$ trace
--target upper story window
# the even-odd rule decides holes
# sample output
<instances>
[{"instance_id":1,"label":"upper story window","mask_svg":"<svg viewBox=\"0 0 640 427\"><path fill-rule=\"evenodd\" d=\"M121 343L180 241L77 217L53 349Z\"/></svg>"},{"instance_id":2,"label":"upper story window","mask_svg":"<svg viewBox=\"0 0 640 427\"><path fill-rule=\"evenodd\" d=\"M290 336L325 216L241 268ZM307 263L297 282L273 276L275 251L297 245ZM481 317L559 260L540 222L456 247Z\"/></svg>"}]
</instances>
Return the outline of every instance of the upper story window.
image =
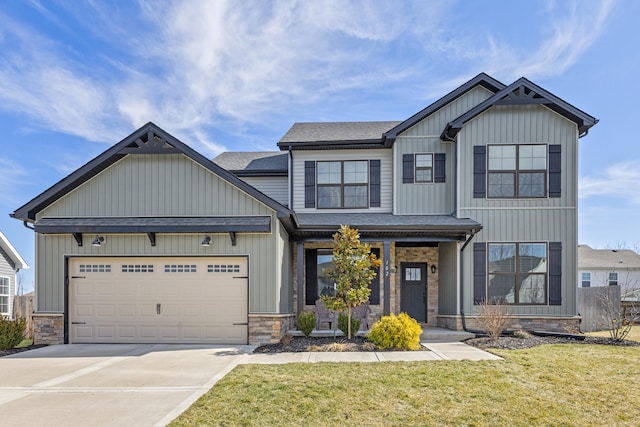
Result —
<instances>
[{"instance_id":1,"label":"upper story window","mask_svg":"<svg viewBox=\"0 0 640 427\"><path fill-rule=\"evenodd\" d=\"M584 272L582 273L581 274L581 287L590 287L591 281L591 273L589 272Z\"/></svg>"},{"instance_id":2,"label":"upper story window","mask_svg":"<svg viewBox=\"0 0 640 427\"><path fill-rule=\"evenodd\" d=\"M367 208L369 204L369 166L368 161L319 161L317 164L317 208Z\"/></svg>"},{"instance_id":3,"label":"upper story window","mask_svg":"<svg viewBox=\"0 0 640 427\"><path fill-rule=\"evenodd\" d=\"M547 196L547 145L488 145L488 190L488 197L493 198L541 198Z\"/></svg>"},{"instance_id":4,"label":"upper story window","mask_svg":"<svg viewBox=\"0 0 640 427\"><path fill-rule=\"evenodd\" d=\"M547 304L547 244L543 243L488 243L488 271L489 275L488 286L488 295L491 301L498 300L511 304Z\"/></svg>"},{"instance_id":5,"label":"upper story window","mask_svg":"<svg viewBox=\"0 0 640 427\"><path fill-rule=\"evenodd\" d=\"M422 153L417 153L419 154L415 154L415 183L429 183L433 182L433 154L431 153L426 154Z\"/></svg>"},{"instance_id":6,"label":"upper story window","mask_svg":"<svg viewBox=\"0 0 640 427\"><path fill-rule=\"evenodd\" d=\"M613 286L618 285L618 273L616 272L610 272L608 275L608 284L609 286Z\"/></svg>"}]
</instances>

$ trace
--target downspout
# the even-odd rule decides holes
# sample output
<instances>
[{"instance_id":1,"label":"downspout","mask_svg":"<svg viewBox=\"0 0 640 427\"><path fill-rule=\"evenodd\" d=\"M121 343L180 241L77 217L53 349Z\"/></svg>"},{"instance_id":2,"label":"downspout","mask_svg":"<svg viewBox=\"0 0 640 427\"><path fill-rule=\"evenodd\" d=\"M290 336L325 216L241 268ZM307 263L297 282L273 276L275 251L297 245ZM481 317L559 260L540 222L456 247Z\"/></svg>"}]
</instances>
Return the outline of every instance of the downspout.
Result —
<instances>
[{"instance_id":1,"label":"downspout","mask_svg":"<svg viewBox=\"0 0 640 427\"><path fill-rule=\"evenodd\" d=\"M289 158L288 176L289 186L289 204L288 208L292 211L293 211L293 160L292 156L291 145L288 146Z\"/></svg>"},{"instance_id":2,"label":"downspout","mask_svg":"<svg viewBox=\"0 0 640 427\"><path fill-rule=\"evenodd\" d=\"M31 230L35 231L35 228L28 225L27 221L23 221L23 223L24 227L25 227Z\"/></svg>"},{"instance_id":3,"label":"downspout","mask_svg":"<svg viewBox=\"0 0 640 427\"><path fill-rule=\"evenodd\" d=\"M462 320L462 327L465 332L470 332L474 333L477 331L471 331L466 328L466 325L464 311L464 258L463 251L471 241L475 235L480 231L478 230L473 230L463 245L460 251L460 302L460 312Z\"/></svg>"}]
</instances>

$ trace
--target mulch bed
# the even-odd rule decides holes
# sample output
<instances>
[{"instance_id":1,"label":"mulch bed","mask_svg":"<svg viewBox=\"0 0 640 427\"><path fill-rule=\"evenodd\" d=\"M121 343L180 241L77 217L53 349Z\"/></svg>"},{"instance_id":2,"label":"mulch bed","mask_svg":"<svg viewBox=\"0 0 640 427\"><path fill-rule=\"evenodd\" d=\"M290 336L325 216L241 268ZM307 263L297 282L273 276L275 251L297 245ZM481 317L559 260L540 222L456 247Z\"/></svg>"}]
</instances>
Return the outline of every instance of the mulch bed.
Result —
<instances>
[{"instance_id":1,"label":"mulch bed","mask_svg":"<svg viewBox=\"0 0 640 427\"><path fill-rule=\"evenodd\" d=\"M379 349L365 338L358 336L354 337L350 340L342 336L334 338L332 337L291 337L291 340L286 339L276 344L270 344L257 347L253 353L303 352L350 352L383 351L395 351L387 349ZM428 349L421 347L419 351L428 351Z\"/></svg>"},{"instance_id":2,"label":"mulch bed","mask_svg":"<svg viewBox=\"0 0 640 427\"><path fill-rule=\"evenodd\" d=\"M290 341L286 339L276 344L263 345L255 349L253 353L305 352L341 352L394 351L386 349L380 349L376 347L365 338L358 336L349 340L341 336L336 338L330 337L291 337ZM529 338L501 337L495 341L488 338L477 338L466 340L466 344L482 349L501 349L510 350L525 349L546 344L592 344L626 346L640 346L640 342L628 341L616 343L607 338L595 337L587 337L583 340L577 340L565 338L533 336ZM421 347L419 351L429 351L426 347Z\"/></svg>"},{"instance_id":3,"label":"mulch bed","mask_svg":"<svg viewBox=\"0 0 640 427\"><path fill-rule=\"evenodd\" d=\"M9 349L10 350L0 350L0 357L2 357L27 351L47 346L47 344L39 344L37 345L33 345L25 347Z\"/></svg>"}]
</instances>

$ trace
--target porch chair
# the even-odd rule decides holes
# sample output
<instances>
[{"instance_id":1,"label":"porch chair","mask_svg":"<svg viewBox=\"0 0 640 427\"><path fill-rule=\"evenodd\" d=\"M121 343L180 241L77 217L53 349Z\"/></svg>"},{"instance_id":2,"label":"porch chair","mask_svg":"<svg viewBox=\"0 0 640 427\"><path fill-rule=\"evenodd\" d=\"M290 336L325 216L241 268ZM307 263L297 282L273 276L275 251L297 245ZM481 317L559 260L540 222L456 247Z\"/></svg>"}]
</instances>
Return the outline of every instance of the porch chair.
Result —
<instances>
[{"instance_id":1,"label":"porch chair","mask_svg":"<svg viewBox=\"0 0 640 427\"><path fill-rule=\"evenodd\" d=\"M369 321L368 316L371 310L369 303L364 303L364 304L357 306L352 309L352 316L357 319L360 320L360 324L359 331L366 331L370 329Z\"/></svg>"},{"instance_id":2,"label":"porch chair","mask_svg":"<svg viewBox=\"0 0 640 427\"><path fill-rule=\"evenodd\" d=\"M334 313L326 307L321 299L316 299L314 311L316 318L316 330L321 330L321 323L329 323L329 327L331 330L334 322Z\"/></svg>"}]
</instances>

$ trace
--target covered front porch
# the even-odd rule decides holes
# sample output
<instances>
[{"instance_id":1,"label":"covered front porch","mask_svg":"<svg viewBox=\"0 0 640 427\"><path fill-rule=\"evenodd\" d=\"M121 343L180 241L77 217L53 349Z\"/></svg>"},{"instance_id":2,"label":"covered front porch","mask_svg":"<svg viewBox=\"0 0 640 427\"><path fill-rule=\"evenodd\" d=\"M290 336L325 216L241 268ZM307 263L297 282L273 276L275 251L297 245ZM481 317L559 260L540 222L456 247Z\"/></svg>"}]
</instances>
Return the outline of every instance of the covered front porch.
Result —
<instances>
[{"instance_id":1,"label":"covered front porch","mask_svg":"<svg viewBox=\"0 0 640 427\"><path fill-rule=\"evenodd\" d=\"M334 285L323 275L323 270L330 266L332 253L332 236L343 223L359 230L361 241L370 244L372 251L383 261L378 275L371 286L369 325L387 314L405 312L429 329L442 324L438 317L442 315L450 316L459 314L459 252L462 245L482 227L474 221L447 216L400 216L388 214L314 214L297 214L297 229L293 239L295 243L294 258L294 312L313 311L316 301L322 293L332 289Z\"/></svg>"}]
</instances>

